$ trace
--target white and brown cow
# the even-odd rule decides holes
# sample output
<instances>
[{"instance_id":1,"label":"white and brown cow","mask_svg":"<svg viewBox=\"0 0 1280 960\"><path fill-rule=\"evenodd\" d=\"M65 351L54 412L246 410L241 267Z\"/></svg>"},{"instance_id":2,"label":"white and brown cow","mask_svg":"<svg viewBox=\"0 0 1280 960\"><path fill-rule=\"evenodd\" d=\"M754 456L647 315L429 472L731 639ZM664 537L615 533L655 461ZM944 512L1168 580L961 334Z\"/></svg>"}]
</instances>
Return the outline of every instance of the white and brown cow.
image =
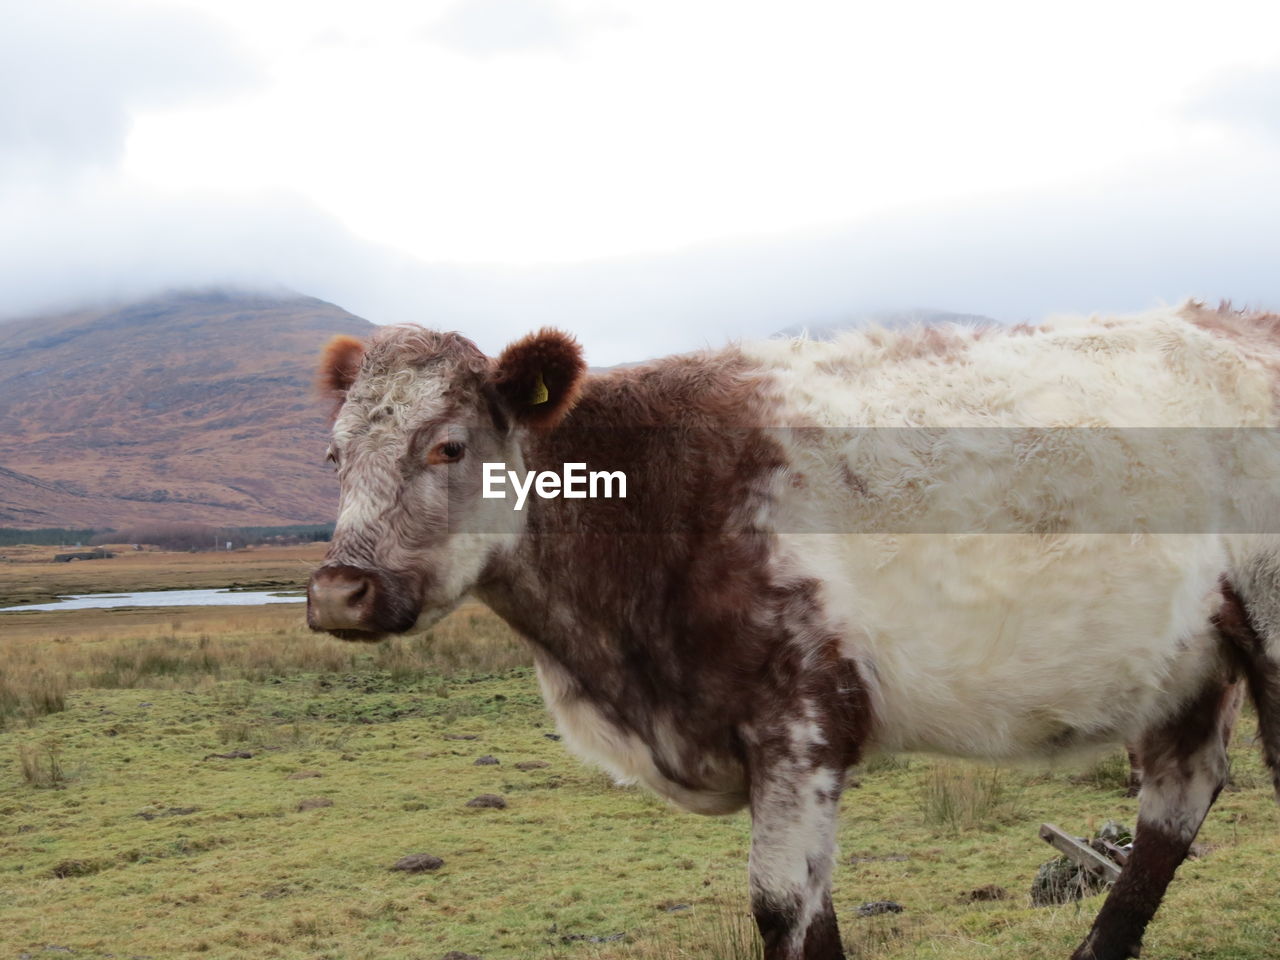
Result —
<instances>
[{"instance_id":1,"label":"white and brown cow","mask_svg":"<svg viewBox=\"0 0 1280 960\"><path fill-rule=\"evenodd\" d=\"M341 476L342 504L328 558L310 581L308 623L347 639L369 640L433 623L472 593L530 641L546 701L573 751L700 814L751 808L750 889L768 960L829 960L843 956L830 894L837 810L846 771L870 750L911 750L1000 759L1033 757L1114 742L1139 743L1144 777L1136 849L1075 958L1137 957L1144 930L1227 774L1221 726L1236 676L1249 681L1271 770L1280 769L1280 537L1275 495L1280 459L1269 430L1280 420L1280 318L1189 305L1137 317L1059 321L1037 329L860 331L833 342L767 341L588 376L577 343L554 330L528 336L492 360L463 336L408 326L381 329L367 345L346 338L331 343L321 372L338 405L330 452ZM626 498L530 498L523 508L481 495L484 463L501 462L521 475L574 463L627 474Z\"/></svg>"}]
</instances>

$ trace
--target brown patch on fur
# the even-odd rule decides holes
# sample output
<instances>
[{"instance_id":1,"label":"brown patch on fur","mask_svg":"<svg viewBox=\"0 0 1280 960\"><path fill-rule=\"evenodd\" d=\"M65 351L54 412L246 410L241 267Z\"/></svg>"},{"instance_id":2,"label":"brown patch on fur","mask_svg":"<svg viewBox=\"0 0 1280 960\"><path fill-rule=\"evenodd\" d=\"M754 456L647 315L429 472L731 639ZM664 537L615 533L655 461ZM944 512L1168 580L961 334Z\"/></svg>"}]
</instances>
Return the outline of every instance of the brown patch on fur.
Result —
<instances>
[{"instance_id":1,"label":"brown patch on fur","mask_svg":"<svg viewBox=\"0 0 1280 960\"><path fill-rule=\"evenodd\" d=\"M1221 638L1227 642L1231 648L1248 659L1266 655L1265 647L1262 637L1257 633L1244 600L1236 591L1231 582L1224 578L1220 582L1222 602L1217 611L1211 618L1211 622Z\"/></svg>"},{"instance_id":2,"label":"brown patch on fur","mask_svg":"<svg viewBox=\"0 0 1280 960\"><path fill-rule=\"evenodd\" d=\"M1224 299L1215 310L1198 301L1191 301L1183 312L1192 323L1212 333L1243 343L1267 344L1273 349L1280 347L1280 314L1233 307L1230 301Z\"/></svg>"},{"instance_id":3,"label":"brown patch on fur","mask_svg":"<svg viewBox=\"0 0 1280 960\"><path fill-rule=\"evenodd\" d=\"M549 328L545 328L508 346L495 364L492 382L497 392L515 418L533 429L546 430L555 426L572 408L578 399L586 369L580 345L568 334ZM546 399L537 398L544 390Z\"/></svg>"},{"instance_id":4,"label":"brown patch on fur","mask_svg":"<svg viewBox=\"0 0 1280 960\"><path fill-rule=\"evenodd\" d=\"M835 685L834 698L830 702L834 721L828 728L828 738L833 740L839 761L848 767L863 760L863 747L870 737L875 718L865 679L855 661L842 656L839 641L831 640L826 651L827 664L834 671Z\"/></svg>"},{"instance_id":5,"label":"brown patch on fur","mask_svg":"<svg viewBox=\"0 0 1280 960\"><path fill-rule=\"evenodd\" d=\"M867 331L869 342L886 350L886 357L891 363L922 359L943 362L955 362L962 358L972 343L986 335L985 328L970 328L941 325L928 325L904 328Z\"/></svg>"},{"instance_id":6,"label":"brown patch on fur","mask_svg":"<svg viewBox=\"0 0 1280 960\"><path fill-rule=\"evenodd\" d=\"M944 363L956 363L962 361L974 343L1002 336L1015 337L1032 335L1051 331L1049 326L1021 323L1013 325L989 324L970 326L954 324L924 325L913 327L885 329L870 337L871 343L888 348L887 357L894 362L924 359Z\"/></svg>"},{"instance_id":7,"label":"brown patch on fur","mask_svg":"<svg viewBox=\"0 0 1280 960\"><path fill-rule=\"evenodd\" d=\"M704 757L741 757L736 726L752 712L746 693L768 677L769 662L784 635L778 622L790 597L788 586L776 583L768 570L771 537L750 525L772 472L785 467L785 454L764 428L769 418L762 378L740 354L677 358L586 379L573 418L554 431L531 434L523 452L529 470L560 470L566 461L586 462L589 469L623 470L629 483L627 499L531 501L527 533L514 555L486 574L478 592L488 603L573 678L576 691L613 722L652 743L658 719L668 719L685 737L681 758L663 773L695 789Z\"/></svg>"},{"instance_id":8,"label":"brown patch on fur","mask_svg":"<svg viewBox=\"0 0 1280 960\"><path fill-rule=\"evenodd\" d=\"M848 488L854 491L860 496L865 497L869 496L869 489L864 479L852 470L847 461L841 460L841 472L842 480Z\"/></svg>"},{"instance_id":9,"label":"brown patch on fur","mask_svg":"<svg viewBox=\"0 0 1280 960\"><path fill-rule=\"evenodd\" d=\"M1141 785L1142 770L1136 746L1132 745L1125 745L1129 764L1129 771L1125 793L1126 797L1137 797L1140 791Z\"/></svg>"},{"instance_id":10,"label":"brown patch on fur","mask_svg":"<svg viewBox=\"0 0 1280 960\"><path fill-rule=\"evenodd\" d=\"M1211 309L1195 300L1184 307L1183 314L1190 322L1213 335L1231 342L1237 346L1243 354L1266 368L1272 379L1272 391L1277 407L1280 408L1280 314L1234 308L1229 301L1223 300L1216 309Z\"/></svg>"},{"instance_id":11,"label":"brown patch on fur","mask_svg":"<svg viewBox=\"0 0 1280 960\"><path fill-rule=\"evenodd\" d=\"M317 373L317 388L335 401L335 411L345 399L347 391L358 375L365 350L364 342L346 335L339 335L332 338L325 346Z\"/></svg>"},{"instance_id":12,"label":"brown patch on fur","mask_svg":"<svg viewBox=\"0 0 1280 960\"><path fill-rule=\"evenodd\" d=\"M993 324L971 326L945 323L936 325L911 325L899 327L870 327L863 332L868 343L885 350L885 358L891 362L922 360L950 364L962 361L972 344L995 337L1004 336L1017 337L1051 331L1051 326L1022 323L1009 326ZM815 367L820 372L836 375L851 375L856 371L860 360L856 358L837 356L816 361Z\"/></svg>"},{"instance_id":13,"label":"brown patch on fur","mask_svg":"<svg viewBox=\"0 0 1280 960\"><path fill-rule=\"evenodd\" d=\"M1220 733L1224 749L1229 749L1244 700L1247 686L1245 680L1235 680L1223 701L1220 723ZM1130 769L1125 795L1131 797L1138 796L1142 781L1142 768L1137 745L1129 744L1126 747ZM1212 622L1217 626L1221 613L1212 618Z\"/></svg>"},{"instance_id":14,"label":"brown patch on fur","mask_svg":"<svg viewBox=\"0 0 1280 960\"><path fill-rule=\"evenodd\" d=\"M782 909L772 903L763 903L753 904L753 916L760 934L765 958L772 960L791 960L787 952L787 942L800 909L798 903Z\"/></svg>"},{"instance_id":15,"label":"brown patch on fur","mask_svg":"<svg viewBox=\"0 0 1280 960\"><path fill-rule=\"evenodd\" d=\"M819 910L809 923L802 945L797 950L789 947L801 907L797 904L781 908L773 904L762 902L753 904L752 912L761 936L764 960L844 960L845 956L841 942L836 914L830 896L826 895Z\"/></svg>"}]
</instances>

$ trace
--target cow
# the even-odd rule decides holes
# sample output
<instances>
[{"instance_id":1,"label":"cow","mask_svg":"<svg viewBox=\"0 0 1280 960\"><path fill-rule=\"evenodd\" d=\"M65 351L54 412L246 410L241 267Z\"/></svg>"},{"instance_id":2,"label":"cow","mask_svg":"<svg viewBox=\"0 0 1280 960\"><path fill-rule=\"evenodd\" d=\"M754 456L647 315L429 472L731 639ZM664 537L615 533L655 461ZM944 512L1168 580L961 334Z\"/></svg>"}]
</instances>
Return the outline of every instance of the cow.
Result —
<instances>
[{"instance_id":1,"label":"cow","mask_svg":"<svg viewBox=\"0 0 1280 960\"><path fill-rule=\"evenodd\" d=\"M1280 475L1280 453L1269 439L1280 415L1280 317L1188 303L1129 317L1058 318L1035 328L862 328L830 341L770 339L590 374L574 337L545 328L488 357L468 338L409 325L382 328L366 343L342 337L327 346L319 376L335 407L330 450L342 491L328 556L309 581L307 616L311 628L358 642L428 627L473 594L528 640L544 699L571 751L698 814L750 811L749 895L767 960L833 960L844 956L831 894L838 806L849 770L873 751L918 751L1002 761L1136 743L1143 772L1135 850L1073 957L1078 960L1138 957L1144 932L1228 773L1223 734L1237 677L1246 681L1258 712L1263 751L1280 793L1280 517L1271 491ZM485 488L491 464L516 477L562 472L571 464L626 474L626 497L530 496L520 507Z\"/></svg>"}]
</instances>

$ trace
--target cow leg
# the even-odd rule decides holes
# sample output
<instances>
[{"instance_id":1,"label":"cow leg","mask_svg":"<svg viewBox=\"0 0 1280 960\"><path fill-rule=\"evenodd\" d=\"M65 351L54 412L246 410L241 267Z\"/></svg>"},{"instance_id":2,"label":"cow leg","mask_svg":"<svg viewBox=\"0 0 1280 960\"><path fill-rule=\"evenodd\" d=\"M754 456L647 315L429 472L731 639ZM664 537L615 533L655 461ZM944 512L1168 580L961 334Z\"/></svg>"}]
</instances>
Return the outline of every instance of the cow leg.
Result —
<instances>
[{"instance_id":1,"label":"cow leg","mask_svg":"<svg viewBox=\"0 0 1280 960\"><path fill-rule=\"evenodd\" d=\"M753 771L751 797L752 839L749 870L752 909L764 944L764 960L840 960L844 958L830 892L839 797L843 779L842 769L788 760Z\"/></svg>"},{"instance_id":2,"label":"cow leg","mask_svg":"<svg viewBox=\"0 0 1280 960\"><path fill-rule=\"evenodd\" d=\"M1257 712L1258 734L1264 758L1271 773L1276 797L1280 801L1280 565L1280 560L1271 557L1270 562L1260 562L1240 574L1240 592L1230 583L1223 585L1224 602L1215 621L1220 634L1235 652Z\"/></svg>"},{"instance_id":3,"label":"cow leg","mask_svg":"<svg viewBox=\"0 0 1280 960\"><path fill-rule=\"evenodd\" d=\"M1258 735L1261 742L1264 759L1270 771L1276 799L1280 802L1280 656L1273 656L1259 651L1245 662L1244 669L1250 693L1254 701L1258 717Z\"/></svg>"},{"instance_id":4,"label":"cow leg","mask_svg":"<svg viewBox=\"0 0 1280 960\"><path fill-rule=\"evenodd\" d=\"M1202 822L1226 780L1228 763L1222 735L1223 722L1229 722L1234 686L1229 677L1219 677L1208 683L1200 694L1171 719L1145 734L1139 745L1142 778L1139 815L1132 854L1099 913L1087 938L1073 954L1073 960L1117 960L1139 956L1143 934L1179 864L1183 861Z\"/></svg>"}]
</instances>

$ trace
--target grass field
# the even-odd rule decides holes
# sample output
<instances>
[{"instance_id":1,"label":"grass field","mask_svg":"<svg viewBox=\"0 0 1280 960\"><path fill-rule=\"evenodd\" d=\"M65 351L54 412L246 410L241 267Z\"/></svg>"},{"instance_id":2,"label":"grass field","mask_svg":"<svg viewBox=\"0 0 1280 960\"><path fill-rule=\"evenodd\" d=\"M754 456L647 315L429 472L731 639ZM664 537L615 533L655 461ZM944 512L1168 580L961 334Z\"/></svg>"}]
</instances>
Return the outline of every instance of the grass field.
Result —
<instances>
[{"instance_id":1,"label":"grass field","mask_svg":"<svg viewBox=\"0 0 1280 960\"><path fill-rule=\"evenodd\" d=\"M426 636L372 647L346 645L307 633L294 606L0 614L0 957L187 957L436 960L454 951L485 958L582 958L586 960L738 960L755 956L746 900L747 818L708 819L682 813L636 790L619 788L567 755L555 740L523 648L490 613L465 606ZM1113 756L1096 765L1048 770L997 770L924 758L872 760L844 797L835 901L851 956L869 958L1064 958L1087 929L1101 898L1050 908L1032 908L1027 894L1038 865L1053 855L1035 834L1044 819L1081 834L1111 817L1133 824L1136 802L1122 795L1124 764ZM1253 719L1243 719L1233 749L1233 778L1201 834L1205 855L1183 867L1147 940L1144 957L1260 960L1280 955L1280 817L1251 744ZM137 567L147 584L215 586L251 580L307 561L296 553L248 563L226 565L217 584L210 554L180 573L186 555L153 556ZM103 579L88 589L138 588L124 573L90 570L95 562L71 565L70 575ZM411 873L389 869L402 857L422 852L444 860L436 871ZM859 903L893 899L904 912L859 919ZM506 808L467 806L482 793L502 796ZM0 579L0 595L33 586L25 568L20 583Z\"/></svg>"}]
</instances>

